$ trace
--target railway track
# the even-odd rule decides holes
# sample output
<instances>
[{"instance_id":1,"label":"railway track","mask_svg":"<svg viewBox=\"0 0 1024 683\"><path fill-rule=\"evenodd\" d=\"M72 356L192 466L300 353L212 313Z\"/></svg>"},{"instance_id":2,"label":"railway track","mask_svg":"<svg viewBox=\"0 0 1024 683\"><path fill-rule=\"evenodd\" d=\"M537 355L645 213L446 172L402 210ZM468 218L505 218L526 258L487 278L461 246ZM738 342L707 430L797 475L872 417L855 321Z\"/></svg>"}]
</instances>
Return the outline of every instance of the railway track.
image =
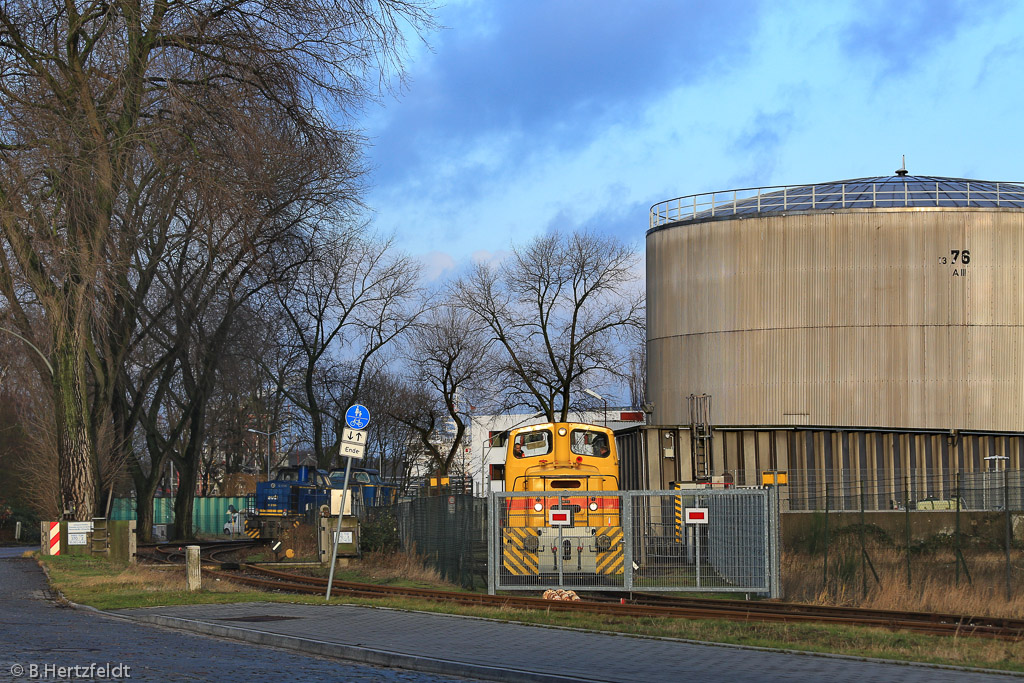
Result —
<instances>
[{"instance_id":1,"label":"railway track","mask_svg":"<svg viewBox=\"0 0 1024 683\"><path fill-rule=\"evenodd\" d=\"M938 613L896 611L761 601L748 601L673 597L658 594L632 593L625 604L620 594L598 593L587 595L580 601L553 601L535 597L507 596L365 584L335 580L331 597L386 598L415 598L458 605L531 610L585 612L610 616L649 618L716 619L741 622L806 623L864 626L936 635L981 637L1015 641L1024 640L1024 620ZM238 551L258 545L256 540L207 542L200 545L203 562L220 564L221 570L205 570L206 574L261 590L322 595L326 593L327 580L254 565L233 563L227 558ZM184 544L160 544L139 550L159 563L183 563L185 554Z\"/></svg>"},{"instance_id":2,"label":"railway track","mask_svg":"<svg viewBox=\"0 0 1024 683\"><path fill-rule=\"evenodd\" d=\"M864 626L936 635L981 637L1015 641L1024 640L1024 620L975 617L917 612L902 612L786 603L664 598L660 596L636 595L627 603L589 597L579 601L552 601L533 597L499 596L427 589L405 588L335 581L332 588L332 597L347 596L365 598L415 598L461 605L532 610L585 612L610 616L652 618L715 619L742 622L809 623ZM239 565L239 571L211 571L212 575L263 590L324 595L326 591L327 579L303 576L252 565Z\"/></svg>"},{"instance_id":3,"label":"railway track","mask_svg":"<svg viewBox=\"0 0 1024 683\"><path fill-rule=\"evenodd\" d=\"M751 613L764 612L817 616L843 617L853 620L899 620L951 626L960 629L962 635L965 629L977 629L994 628L1011 635L1015 640L1024 639L1024 619L962 615L913 611L897 611L841 606L812 605L803 603L759 602L702 598L680 598L656 594L632 593L630 602L641 605L702 608L720 606L724 609L746 610ZM601 599L619 601L619 597L606 596Z\"/></svg>"},{"instance_id":4,"label":"railway track","mask_svg":"<svg viewBox=\"0 0 1024 683\"><path fill-rule=\"evenodd\" d=\"M246 539L244 540L223 540L184 544L172 543L162 543L143 546L138 547L137 553L158 563L163 564L184 563L186 545L200 545L200 556L203 561L223 564L227 561L224 557L240 550L249 549L261 543L257 540Z\"/></svg>"}]
</instances>

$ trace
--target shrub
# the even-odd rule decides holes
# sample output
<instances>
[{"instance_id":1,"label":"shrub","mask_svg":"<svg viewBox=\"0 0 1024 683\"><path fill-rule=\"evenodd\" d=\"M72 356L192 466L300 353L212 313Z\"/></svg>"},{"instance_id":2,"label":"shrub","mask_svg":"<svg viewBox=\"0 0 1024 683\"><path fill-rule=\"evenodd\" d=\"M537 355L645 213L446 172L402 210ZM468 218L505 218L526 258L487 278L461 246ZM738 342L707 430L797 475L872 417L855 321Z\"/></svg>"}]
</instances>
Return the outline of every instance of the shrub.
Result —
<instances>
[{"instance_id":1,"label":"shrub","mask_svg":"<svg viewBox=\"0 0 1024 683\"><path fill-rule=\"evenodd\" d=\"M401 546L397 521L394 515L389 512L385 512L363 522L360 528L360 549L364 552L391 554L398 551Z\"/></svg>"}]
</instances>

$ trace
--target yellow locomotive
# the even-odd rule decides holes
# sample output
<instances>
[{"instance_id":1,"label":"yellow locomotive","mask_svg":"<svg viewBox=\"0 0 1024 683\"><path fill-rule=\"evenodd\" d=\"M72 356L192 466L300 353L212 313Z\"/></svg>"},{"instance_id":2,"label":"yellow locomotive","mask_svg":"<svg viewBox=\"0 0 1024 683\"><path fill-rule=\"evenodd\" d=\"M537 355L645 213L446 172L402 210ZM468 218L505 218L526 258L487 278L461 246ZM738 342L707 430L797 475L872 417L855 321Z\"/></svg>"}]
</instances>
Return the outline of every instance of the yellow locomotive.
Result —
<instances>
[{"instance_id":1,"label":"yellow locomotive","mask_svg":"<svg viewBox=\"0 0 1024 683\"><path fill-rule=\"evenodd\" d=\"M534 494L506 497L502 533L502 562L506 575L525 577L568 573L584 576L607 576L623 573L623 533L620 520L620 496L600 494L619 490L618 460L612 430L602 427L579 423L546 423L512 430L509 435L504 472L506 492Z\"/></svg>"}]
</instances>

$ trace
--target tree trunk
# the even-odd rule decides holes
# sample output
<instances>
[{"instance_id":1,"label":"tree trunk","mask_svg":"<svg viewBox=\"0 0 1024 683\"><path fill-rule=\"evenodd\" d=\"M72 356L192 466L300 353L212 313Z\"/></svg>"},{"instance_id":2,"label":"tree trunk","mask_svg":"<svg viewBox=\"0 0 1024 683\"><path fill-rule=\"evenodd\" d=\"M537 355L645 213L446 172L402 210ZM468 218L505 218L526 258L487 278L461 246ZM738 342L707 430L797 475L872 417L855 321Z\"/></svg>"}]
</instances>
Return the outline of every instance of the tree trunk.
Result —
<instances>
[{"instance_id":1,"label":"tree trunk","mask_svg":"<svg viewBox=\"0 0 1024 683\"><path fill-rule=\"evenodd\" d=\"M174 509L175 516L174 525L174 539L193 539L194 500L198 473L195 460L187 456L180 461L176 459L175 463L178 468L179 478L179 486L175 496Z\"/></svg>"},{"instance_id":2,"label":"tree trunk","mask_svg":"<svg viewBox=\"0 0 1024 683\"><path fill-rule=\"evenodd\" d=\"M89 521L95 516L96 494L96 463L89 431L88 407L86 399L84 368L84 356L71 344L63 344L55 355L53 382L57 439L59 477L62 509L67 518L76 521Z\"/></svg>"},{"instance_id":3,"label":"tree trunk","mask_svg":"<svg viewBox=\"0 0 1024 683\"><path fill-rule=\"evenodd\" d=\"M144 475L136 462L132 462L130 467L136 491L137 534L141 542L151 542L154 519L154 499L164 462L161 458L158 466L154 466L149 476Z\"/></svg>"},{"instance_id":4,"label":"tree trunk","mask_svg":"<svg viewBox=\"0 0 1024 683\"><path fill-rule=\"evenodd\" d=\"M193 539L193 523L194 501L200 465L205 428L206 404L209 397L208 381L205 387L207 391L198 393L194 396L195 406L189 422L188 439L179 458L174 458L175 465L179 468L179 486L176 494L174 506L175 513L174 534L175 539Z\"/></svg>"}]
</instances>

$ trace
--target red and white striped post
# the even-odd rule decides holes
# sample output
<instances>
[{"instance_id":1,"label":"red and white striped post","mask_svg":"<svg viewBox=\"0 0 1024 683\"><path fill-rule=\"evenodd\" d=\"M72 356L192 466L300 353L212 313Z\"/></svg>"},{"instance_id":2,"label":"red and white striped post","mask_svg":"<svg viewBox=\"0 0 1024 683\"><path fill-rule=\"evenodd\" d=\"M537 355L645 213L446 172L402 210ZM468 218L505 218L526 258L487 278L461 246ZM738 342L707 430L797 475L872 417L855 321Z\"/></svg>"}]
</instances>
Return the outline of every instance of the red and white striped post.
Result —
<instances>
[{"instance_id":1,"label":"red and white striped post","mask_svg":"<svg viewBox=\"0 0 1024 683\"><path fill-rule=\"evenodd\" d=\"M50 522L49 535L49 555L60 555L60 521L56 522Z\"/></svg>"}]
</instances>

